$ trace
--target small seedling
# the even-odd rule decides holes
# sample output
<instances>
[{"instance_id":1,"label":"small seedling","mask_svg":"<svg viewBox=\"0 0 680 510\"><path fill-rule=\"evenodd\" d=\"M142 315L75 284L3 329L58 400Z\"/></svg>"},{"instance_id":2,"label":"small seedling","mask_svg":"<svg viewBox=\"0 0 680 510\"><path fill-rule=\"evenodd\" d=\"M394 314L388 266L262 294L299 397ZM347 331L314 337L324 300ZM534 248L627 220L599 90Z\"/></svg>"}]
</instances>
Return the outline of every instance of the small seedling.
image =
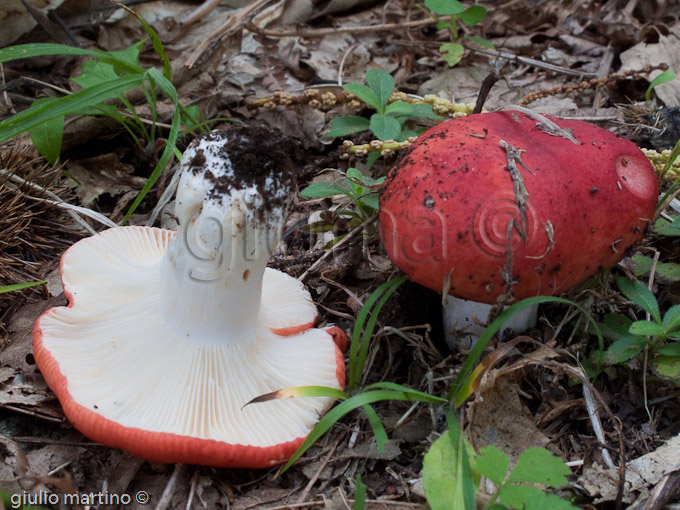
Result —
<instances>
[{"instance_id":1,"label":"small seedling","mask_svg":"<svg viewBox=\"0 0 680 510\"><path fill-rule=\"evenodd\" d=\"M352 228L363 223L377 214L379 207L379 199L378 192L386 177L375 179L362 175L356 168L348 168L343 184L324 182L316 182L301 190L300 195L306 198L323 198L341 195L345 195L355 206L354 210L343 208L337 211L336 214L349 218L348 226ZM323 225L320 229L329 228ZM333 227L331 220L329 229ZM338 237L334 242L338 241L342 237Z\"/></svg>"},{"instance_id":2,"label":"small seedling","mask_svg":"<svg viewBox=\"0 0 680 510\"><path fill-rule=\"evenodd\" d=\"M604 317L603 323L599 325L604 336L614 340L604 353L604 359L607 364L618 364L640 355L647 349L650 355L649 360L651 366L661 375L680 383L680 305L675 305L669 308L662 317L656 299L650 290L639 281L618 277L617 284L622 293L635 304L649 314L650 320L633 321L627 317L619 314L609 314Z\"/></svg>"},{"instance_id":3,"label":"small seedling","mask_svg":"<svg viewBox=\"0 0 680 510\"><path fill-rule=\"evenodd\" d=\"M494 49L494 45L489 41L479 37L467 35L460 37L458 23L461 22L469 27L474 27L486 18L487 12L485 8L476 4L466 8L462 3L456 0L425 0L425 8L420 7L436 21L438 29L446 29L449 33L451 41L441 45L439 49L448 65L452 67L459 63L463 56L465 49L461 41L468 40L486 48ZM450 20L444 20L441 16L451 16Z\"/></svg>"},{"instance_id":4,"label":"small seedling","mask_svg":"<svg viewBox=\"0 0 680 510\"><path fill-rule=\"evenodd\" d=\"M481 474L495 485L496 490L483 508L487 510L507 510L511 508L529 510L542 510L546 508L557 510L576 510L568 501L535 486L540 485L558 489L568 483L566 476L572 473L564 462L544 448L529 448L522 453L514 469L508 474L509 460L507 455L494 446L483 447L478 455L464 438L453 414L450 410L447 414L448 430L432 444L424 459L422 477L428 504L432 510L448 510L452 508L464 510L475 510L477 506L475 495L479 488Z\"/></svg>"},{"instance_id":5,"label":"small seedling","mask_svg":"<svg viewBox=\"0 0 680 510\"><path fill-rule=\"evenodd\" d=\"M333 137L339 137L369 130L380 140L390 140L403 141L412 136L418 136L418 132L408 128L407 122L415 118L440 119L438 115L434 114L430 105L422 102L411 103L401 100L389 102L396 85L390 74L378 68L368 70L366 74L367 85L355 83L345 84L343 88L377 111L369 119L358 116L346 116L333 119L331 123L332 129L326 136ZM370 163L379 157L379 152Z\"/></svg>"}]
</instances>

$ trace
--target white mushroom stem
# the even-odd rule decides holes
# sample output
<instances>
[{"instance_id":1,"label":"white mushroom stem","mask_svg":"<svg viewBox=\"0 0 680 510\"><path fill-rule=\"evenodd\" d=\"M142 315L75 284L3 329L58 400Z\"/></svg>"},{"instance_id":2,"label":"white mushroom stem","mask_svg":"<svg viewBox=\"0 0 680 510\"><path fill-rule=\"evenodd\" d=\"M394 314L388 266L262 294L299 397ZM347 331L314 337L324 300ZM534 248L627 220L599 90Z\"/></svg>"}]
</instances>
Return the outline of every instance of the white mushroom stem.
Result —
<instances>
[{"instance_id":1,"label":"white mushroom stem","mask_svg":"<svg viewBox=\"0 0 680 510\"><path fill-rule=\"evenodd\" d=\"M448 295L443 306L443 319L446 343L451 350L468 349L472 348L485 329L487 324L492 305L463 299ZM538 304L527 307L515 314L501 327L499 333L501 337L506 329L510 329L517 333L522 332L536 325Z\"/></svg>"},{"instance_id":2,"label":"white mushroom stem","mask_svg":"<svg viewBox=\"0 0 680 510\"><path fill-rule=\"evenodd\" d=\"M213 134L187 149L181 163L181 176L177 193L175 214L179 223L178 234L171 242L161 264L161 308L164 320L180 334L203 343L234 344L250 341L255 338L262 293L262 281L267 262L279 240L292 195L292 178L277 168L257 169L234 168L226 149L227 139L222 135Z\"/></svg>"}]
</instances>

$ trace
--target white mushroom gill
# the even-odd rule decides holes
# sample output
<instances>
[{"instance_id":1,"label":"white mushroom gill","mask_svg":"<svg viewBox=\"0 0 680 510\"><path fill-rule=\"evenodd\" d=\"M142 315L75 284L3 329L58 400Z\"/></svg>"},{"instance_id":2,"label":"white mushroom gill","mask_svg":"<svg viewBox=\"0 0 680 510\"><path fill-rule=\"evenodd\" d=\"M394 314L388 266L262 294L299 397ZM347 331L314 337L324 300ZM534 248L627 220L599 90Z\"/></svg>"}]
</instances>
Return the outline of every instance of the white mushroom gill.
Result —
<instances>
[{"instance_id":1,"label":"white mushroom gill","mask_svg":"<svg viewBox=\"0 0 680 510\"><path fill-rule=\"evenodd\" d=\"M305 436L333 401L327 398L296 398L243 406L257 396L290 386L317 385L339 388L337 348L328 332L312 328L283 336L271 330L310 328L316 317L316 309L306 289L295 279L265 266L278 239L292 196L292 182L274 170L242 189L236 185L250 178L238 175L225 155L223 135L212 135L195 143L184 154L177 200L178 233L143 227L126 227L109 230L75 244L62 258L62 280L72 306L51 309L39 321L43 346L56 361L75 403L126 427L260 447L273 446Z\"/></svg>"}]
</instances>

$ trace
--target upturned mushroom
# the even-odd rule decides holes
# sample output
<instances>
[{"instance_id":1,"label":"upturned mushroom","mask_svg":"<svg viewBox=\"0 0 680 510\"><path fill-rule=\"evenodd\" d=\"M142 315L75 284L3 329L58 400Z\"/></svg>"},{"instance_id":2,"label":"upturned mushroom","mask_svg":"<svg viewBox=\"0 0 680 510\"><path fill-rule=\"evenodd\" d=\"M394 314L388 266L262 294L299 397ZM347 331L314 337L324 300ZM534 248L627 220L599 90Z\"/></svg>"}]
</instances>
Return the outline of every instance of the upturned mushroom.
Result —
<instances>
[{"instance_id":1,"label":"upturned mushroom","mask_svg":"<svg viewBox=\"0 0 680 510\"><path fill-rule=\"evenodd\" d=\"M445 311L445 325L466 337L466 328L474 325L474 316L484 322L491 305L504 305L529 296L561 294L600 270L614 265L642 238L655 209L658 192L657 176L647 158L633 143L586 122L515 112L499 112L469 116L447 121L427 131L405 152L388 176L380 200L380 232L386 250L393 262L419 284L455 297L452 310Z\"/></svg>"},{"instance_id":2,"label":"upturned mushroom","mask_svg":"<svg viewBox=\"0 0 680 510\"><path fill-rule=\"evenodd\" d=\"M285 142L266 130L240 127L225 133L212 133L194 142L183 155L176 205L179 233L148 227L123 227L111 229L74 244L61 258L61 275L69 306L50 309L39 318L34 329L35 362L61 403L67 417L86 437L153 461L194 463L218 467L267 467L288 460L333 401L329 398L281 399L245 406L252 398L287 387L313 385L342 389L346 375L339 345L347 340L340 328L313 329L318 314L309 294L300 281L266 266L292 203L294 180Z\"/></svg>"}]
</instances>

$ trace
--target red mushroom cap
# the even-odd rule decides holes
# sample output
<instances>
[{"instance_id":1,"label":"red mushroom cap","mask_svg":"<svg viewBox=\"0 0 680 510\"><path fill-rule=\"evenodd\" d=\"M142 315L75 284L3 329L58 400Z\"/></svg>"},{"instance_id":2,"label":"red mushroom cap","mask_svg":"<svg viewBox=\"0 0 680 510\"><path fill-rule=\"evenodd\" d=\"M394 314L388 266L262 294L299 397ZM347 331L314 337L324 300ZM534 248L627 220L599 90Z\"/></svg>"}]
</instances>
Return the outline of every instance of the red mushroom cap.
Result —
<instances>
[{"instance_id":1,"label":"red mushroom cap","mask_svg":"<svg viewBox=\"0 0 680 510\"><path fill-rule=\"evenodd\" d=\"M451 295L480 302L493 303L510 287L516 299L564 292L599 270L616 264L633 244L641 240L654 212L658 194L658 185L652 165L635 144L589 123L546 116L547 123L514 111L474 115L445 122L427 131L406 152L388 176L380 201L380 231L387 253L396 265L420 284L440 292L448 288Z\"/></svg>"}]
</instances>

